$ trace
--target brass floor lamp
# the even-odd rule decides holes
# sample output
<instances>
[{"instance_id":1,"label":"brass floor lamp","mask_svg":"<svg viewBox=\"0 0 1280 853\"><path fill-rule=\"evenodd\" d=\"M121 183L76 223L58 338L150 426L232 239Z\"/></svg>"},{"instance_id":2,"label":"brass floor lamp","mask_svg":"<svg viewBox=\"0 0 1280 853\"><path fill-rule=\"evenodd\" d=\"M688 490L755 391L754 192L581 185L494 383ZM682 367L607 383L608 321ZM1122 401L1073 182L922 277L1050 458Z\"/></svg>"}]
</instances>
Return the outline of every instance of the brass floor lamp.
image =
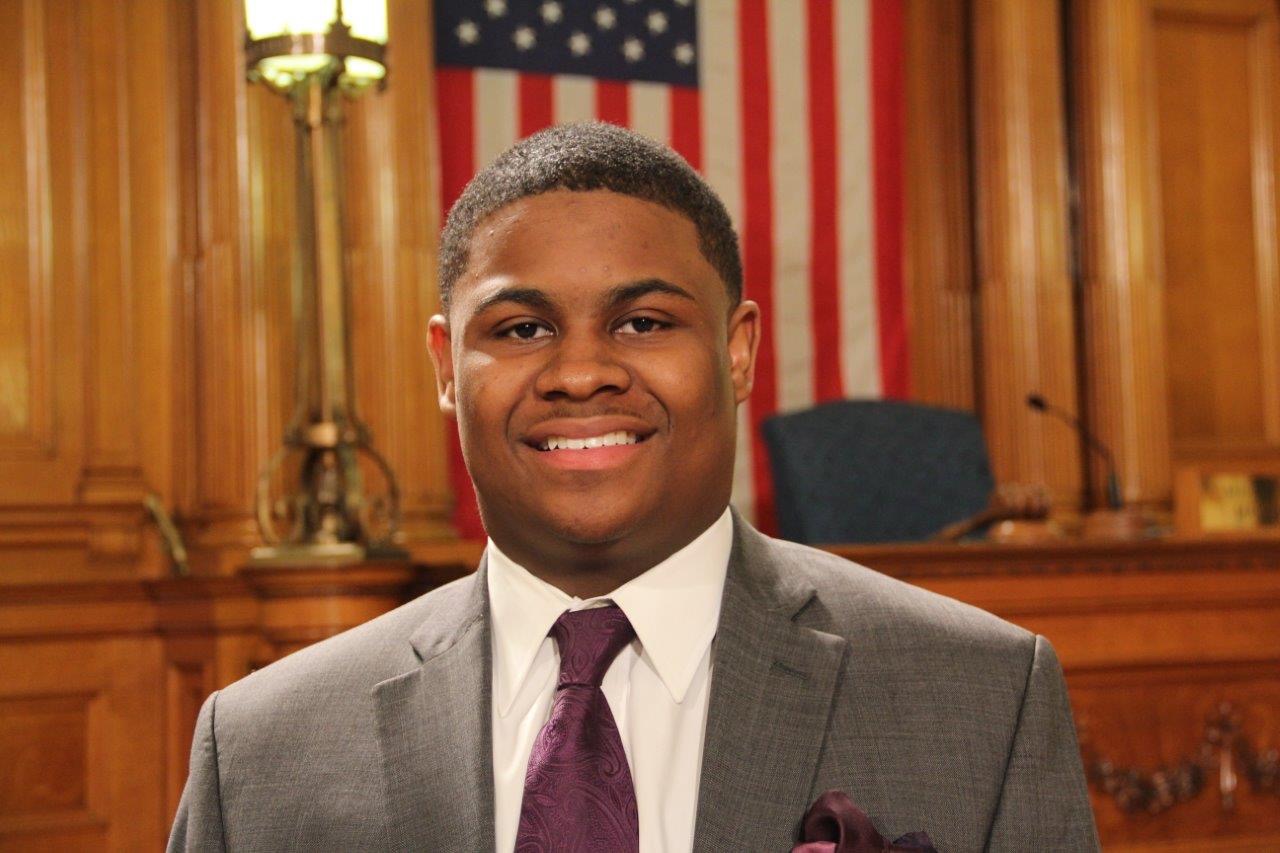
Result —
<instances>
[{"instance_id":1,"label":"brass floor lamp","mask_svg":"<svg viewBox=\"0 0 1280 853\"><path fill-rule=\"evenodd\" d=\"M344 99L385 84L387 29L386 0L245 0L246 60L249 78L287 97L292 106L297 142L297 231L295 249L293 305L297 347L296 406L281 447L261 473L257 484L256 515L266 546L253 550L252 561L260 565L318 565L407 556L393 545L399 522L399 491L391 468L373 447L369 431L356 414L348 326L349 300L343 252L340 132ZM296 477L285 495L273 494L289 459L298 462ZM371 471L383 480L381 490L367 491L365 478Z\"/></svg>"}]
</instances>

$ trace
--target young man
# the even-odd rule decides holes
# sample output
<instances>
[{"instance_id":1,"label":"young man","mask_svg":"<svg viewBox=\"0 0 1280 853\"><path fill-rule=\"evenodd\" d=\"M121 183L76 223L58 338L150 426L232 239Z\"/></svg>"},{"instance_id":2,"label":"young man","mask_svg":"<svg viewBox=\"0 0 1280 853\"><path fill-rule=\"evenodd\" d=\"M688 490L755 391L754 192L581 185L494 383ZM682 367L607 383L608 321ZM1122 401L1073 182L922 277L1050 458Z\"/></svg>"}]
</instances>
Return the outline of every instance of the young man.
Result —
<instances>
[{"instance_id":1,"label":"young man","mask_svg":"<svg viewBox=\"0 0 1280 853\"><path fill-rule=\"evenodd\" d=\"M357 850L786 851L801 838L801 820L816 797L831 789L848 795L886 839L926 831L938 850L1094 850L1097 844L1060 668L1048 642L985 614L822 553L762 536L729 510L737 409L750 393L761 319L757 305L744 300L737 242L724 208L704 182L672 152L618 128L592 124L556 127L522 141L472 181L451 213L441 242L442 314L430 323L442 410L456 419L490 541L479 571L363 626L285 659L210 697L198 721L189 779L170 842L170 850Z\"/></svg>"}]
</instances>

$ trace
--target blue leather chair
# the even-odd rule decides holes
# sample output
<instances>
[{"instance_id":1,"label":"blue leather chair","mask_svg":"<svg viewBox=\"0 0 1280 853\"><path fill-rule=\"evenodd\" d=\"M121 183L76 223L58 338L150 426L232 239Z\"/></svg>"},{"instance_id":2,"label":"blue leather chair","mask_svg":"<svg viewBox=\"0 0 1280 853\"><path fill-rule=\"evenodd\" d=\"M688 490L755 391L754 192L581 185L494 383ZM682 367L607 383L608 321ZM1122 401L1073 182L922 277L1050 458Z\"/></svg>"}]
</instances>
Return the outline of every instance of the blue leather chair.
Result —
<instances>
[{"instance_id":1,"label":"blue leather chair","mask_svg":"<svg viewBox=\"0 0 1280 853\"><path fill-rule=\"evenodd\" d=\"M994 485L980 423L970 413L896 401L849 400L823 404L808 410L776 416L764 421L763 432L771 462L781 537L808 544L911 541L929 539L951 523L967 519L988 508Z\"/></svg>"}]
</instances>

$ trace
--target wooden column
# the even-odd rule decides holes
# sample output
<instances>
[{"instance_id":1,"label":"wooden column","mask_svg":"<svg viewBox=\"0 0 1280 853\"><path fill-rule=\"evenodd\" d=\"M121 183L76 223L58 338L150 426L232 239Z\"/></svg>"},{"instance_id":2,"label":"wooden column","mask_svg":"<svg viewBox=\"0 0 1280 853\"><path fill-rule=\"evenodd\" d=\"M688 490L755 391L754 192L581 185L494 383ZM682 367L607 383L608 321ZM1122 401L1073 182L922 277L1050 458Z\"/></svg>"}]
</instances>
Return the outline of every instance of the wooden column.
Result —
<instances>
[{"instance_id":1,"label":"wooden column","mask_svg":"<svg viewBox=\"0 0 1280 853\"><path fill-rule=\"evenodd\" d=\"M907 158L905 271L911 339L911 387L914 400L969 411L975 410L974 367L972 237L967 72L967 3L962 0L907 0L906 9Z\"/></svg>"},{"instance_id":2,"label":"wooden column","mask_svg":"<svg viewBox=\"0 0 1280 853\"><path fill-rule=\"evenodd\" d=\"M1164 285L1159 253L1156 158L1151 129L1152 91L1146 45L1148 8L1144 0L1077 0L1072 4L1074 103L1081 196L1082 268L1085 360L1086 418L1094 434L1115 453L1126 501L1149 505L1168 504L1171 488L1167 374L1165 370ZM1103 499L1105 467L1093 458L1091 483L1094 502Z\"/></svg>"},{"instance_id":3,"label":"wooden column","mask_svg":"<svg viewBox=\"0 0 1280 853\"><path fill-rule=\"evenodd\" d=\"M266 255L260 248L254 265L251 203L260 210L271 194L262 172L250 173L249 107L241 46L243 35L240 4L204 1L193 4L189 21L192 52L179 70L187 77L189 100L183 119L184 144L195 159L184 244L188 275L180 312L185 350L186 389L178 388L182 424L179 513L195 572L232 572L257 539L252 510L254 481L270 442L265 407L282 392L267 393L267 315L253 285ZM288 267L276 278L288 301ZM280 141L291 152L288 136Z\"/></svg>"},{"instance_id":4,"label":"wooden column","mask_svg":"<svg viewBox=\"0 0 1280 853\"><path fill-rule=\"evenodd\" d=\"M1059 15L1057 0L975 0L972 6L973 32L976 208L982 414L998 482L1047 486L1056 510L1070 512L1080 507L1082 478L1079 443L1069 427L1030 410L1025 401L1028 393L1039 393L1070 412L1077 409L1075 326L1070 273Z\"/></svg>"},{"instance_id":5,"label":"wooden column","mask_svg":"<svg viewBox=\"0 0 1280 853\"><path fill-rule=\"evenodd\" d=\"M444 420L435 401L434 384L426 342L427 321L439 306L436 271L438 177L434 172L435 113L429 71L433 66L430 5L419 0L391 0L388 7L392 47L389 57L389 86L382 94L369 94L350 105L346 141L348 241L353 309L353 353L359 410L373 432L375 445L395 470L402 493L403 527L409 546L455 534L449 522L452 497L448 477Z\"/></svg>"}]
</instances>

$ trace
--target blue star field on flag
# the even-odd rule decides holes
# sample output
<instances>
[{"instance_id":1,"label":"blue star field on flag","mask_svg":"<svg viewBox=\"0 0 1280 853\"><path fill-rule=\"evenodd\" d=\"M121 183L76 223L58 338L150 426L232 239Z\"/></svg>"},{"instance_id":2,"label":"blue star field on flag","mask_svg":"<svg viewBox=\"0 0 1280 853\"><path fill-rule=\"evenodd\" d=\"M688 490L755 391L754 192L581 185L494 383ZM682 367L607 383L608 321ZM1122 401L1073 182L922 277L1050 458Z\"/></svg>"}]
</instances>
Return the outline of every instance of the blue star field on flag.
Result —
<instances>
[{"instance_id":1,"label":"blue star field on flag","mask_svg":"<svg viewBox=\"0 0 1280 853\"><path fill-rule=\"evenodd\" d=\"M694 87L698 85L696 12L694 0L437 0L435 6L436 62L440 66L497 68L556 75L569 74L624 81L646 81Z\"/></svg>"}]
</instances>

